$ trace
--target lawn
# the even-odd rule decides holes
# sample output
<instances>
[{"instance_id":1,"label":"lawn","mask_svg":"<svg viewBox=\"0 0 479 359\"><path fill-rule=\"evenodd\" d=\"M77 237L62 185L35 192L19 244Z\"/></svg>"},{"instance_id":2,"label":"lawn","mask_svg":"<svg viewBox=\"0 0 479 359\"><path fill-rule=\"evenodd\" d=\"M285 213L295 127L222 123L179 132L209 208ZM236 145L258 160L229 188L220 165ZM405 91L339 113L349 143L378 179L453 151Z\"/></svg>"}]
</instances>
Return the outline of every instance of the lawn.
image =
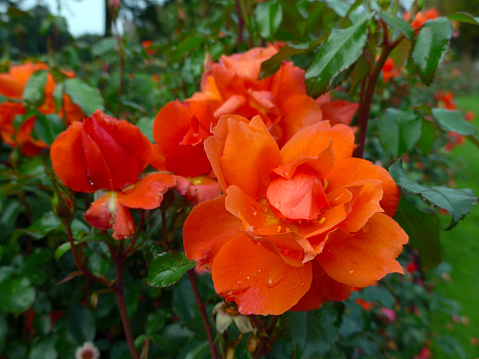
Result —
<instances>
[{"instance_id":1,"label":"lawn","mask_svg":"<svg viewBox=\"0 0 479 359\"><path fill-rule=\"evenodd\" d=\"M461 345L466 359L479 357L479 345L474 341L476 337L479 342L479 207L474 207L470 215L457 226L454 230L441 232L442 260L452 265L451 277L450 281L441 282L436 288L439 294L457 301L461 307L462 318L453 318L437 315L433 320L433 327L438 333L440 337L436 337L436 340L447 341L448 337L455 339ZM472 188L477 196L479 193L479 149L468 141L465 145L453 149L450 156L463 165L460 176L456 177L457 186ZM458 106L464 111L475 111L479 116L479 96L471 96L457 99ZM435 344L435 358L447 358L456 357L440 351ZM479 125L479 119L475 118L474 124Z\"/></svg>"}]
</instances>

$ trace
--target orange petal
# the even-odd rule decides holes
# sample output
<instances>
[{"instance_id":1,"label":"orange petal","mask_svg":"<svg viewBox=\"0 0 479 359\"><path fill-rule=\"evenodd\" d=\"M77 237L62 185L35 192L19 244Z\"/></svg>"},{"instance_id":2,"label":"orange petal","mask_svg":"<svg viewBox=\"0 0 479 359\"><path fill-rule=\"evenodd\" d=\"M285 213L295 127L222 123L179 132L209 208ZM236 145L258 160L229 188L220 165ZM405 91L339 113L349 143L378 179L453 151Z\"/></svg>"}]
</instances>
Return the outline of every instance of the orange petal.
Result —
<instances>
[{"instance_id":1,"label":"orange petal","mask_svg":"<svg viewBox=\"0 0 479 359\"><path fill-rule=\"evenodd\" d=\"M275 255L260 245L254 243L248 236L244 235L232 239L221 248L213 263L213 279L216 291L228 301L236 301L239 311L243 314L278 315L283 313L296 304L299 300L309 289L312 277L310 261L301 267L293 267L284 262L281 256Z\"/></svg>"},{"instance_id":2,"label":"orange petal","mask_svg":"<svg viewBox=\"0 0 479 359\"><path fill-rule=\"evenodd\" d=\"M217 198L221 193L221 189L217 181L207 176L202 176L194 177L189 179L181 176L176 176L177 185L176 187L179 194L186 197L189 202L193 204L197 204Z\"/></svg>"},{"instance_id":3,"label":"orange petal","mask_svg":"<svg viewBox=\"0 0 479 359\"><path fill-rule=\"evenodd\" d=\"M236 184L252 197L257 198L263 197L270 180L270 171L278 166L281 162L280 152L278 146L268 131L260 117L253 117L249 124L238 122L232 119L228 119L228 123L229 131L225 143L222 156L220 161L225 179L230 185Z\"/></svg>"},{"instance_id":4,"label":"orange petal","mask_svg":"<svg viewBox=\"0 0 479 359\"><path fill-rule=\"evenodd\" d=\"M183 232L183 240L186 256L191 260L195 261L197 266L201 270L207 270L211 269L213 261L221 247L230 240L241 234L241 221L225 209L225 196L223 195L213 200L204 202L195 207L185 221Z\"/></svg>"},{"instance_id":5,"label":"orange petal","mask_svg":"<svg viewBox=\"0 0 479 359\"><path fill-rule=\"evenodd\" d=\"M359 107L358 103L349 102L344 100L340 100L325 104L321 108L323 115L323 120L330 121L331 125L342 124L349 126L357 111Z\"/></svg>"},{"instance_id":6,"label":"orange petal","mask_svg":"<svg viewBox=\"0 0 479 359\"><path fill-rule=\"evenodd\" d=\"M305 87L304 78L305 71L302 69L296 66L291 62L285 62L275 74L273 75L271 87L271 91L275 98L276 102L280 106L295 95L306 95L306 91Z\"/></svg>"},{"instance_id":7,"label":"orange petal","mask_svg":"<svg viewBox=\"0 0 479 359\"><path fill-rule=\"evenodd\" d=\"M341 187L345 187L359 181L371 179L377 179L382 181L383 197L380 203L386 214L392 217L396 211L400 196L400 190L394 181L386 170L365 160L356 158L349 158L342 161L337 162L331 172L326 179L328 183L329 192Z\"/></svg>"},{"instance_id":8,"label":"orange petal","mask_svg":"<svg viewBox=\"0 0 479 359\"><path fill-rule=\"evenodd\" d=\"M25 86L20 82L9 74L0 74L0 95L10 98L15 99L22 99L23 90Z\"/></svg>"},{"instance_id":9,"label":"orange petal","mask_svg":"<svg viewBox=\"0 0 479 359\"><path fill-rule=\"evenodd\" d=\"M151 151L150 165L156 169L160 171L167 171L165 165L166 160L164 154L163 154L158 146L154 144L151 144L151 148L152 152Z\"/></svg>"},{"instance_id":10,"label":"orange petal","mask_svg":"<svg viewBox=\"0 0 479 359\"><path fill-rule=\"evenodd\" d=\"M361 185L361 187L357 194L354 195L350 203L349 203L351 210L346 220L341 223L340 227L347 233L359 231L375 213L384 212L380 205L380 201L383 195L383 191L381 185L381 181L377 180L367 180L356 183L355 186Z\"/></svg>"},{"instance_id":11,"label":"orange petal","mask_svg":"<svg viewBox=\"0 0 479 359\"><path fill-rule=\"evenodd\" d=\"M66 186L78 192L92 193L100 188L94 185L87 176L87 169L82 142L82 134L83 124L78 122L73 122L68 129L60 134L55 140L52 145L50 154L54 171Z\"/></svg>"},{"instance_id":12,"label":"orange petal","mask_svg":"<svg viewBox=\"0 0 479 359\"><path fill-rule=\"evenodd\" d=\"M84 122L84 130L95 142L100 149L101 153L110 172L113 183L113 188L117 189L136 182L139 173L148 165L151 155L151 145L147 138L141 134L140 130L136 127L123 120L119 120L108 116L97 110L91 118L87 118Z\"/></svg>"},{"instance_id":13,"label":"orange petal","mask_svg":"<svg viewBox=\"0 0 479 359\"><path fill-rule=\"evenodd\" d=\"M290 181L282 177L278 177L271 182L267 188L266 197L271 205L279 212L281 213L281 217L293 220L311 220L317 218L323 209L331 207L330 206L323 188L323 180L314 175L310 175L302 172L297 172Z\"/></svg>"},{"instance_id":14,"label":"orange petal","mask_svg":"<svg viewBox=\"0 0 479 359\"><path fill-rule=\"evenodd\" d=\"M327 274L321 266L318 261L314 260L312 262L312 282L309 290L291 310L296 311L310 311L319 308L325 301L340 301L348 299L351 293L352 287L338 282L331 278Z\"/></svg>"},{"instance_id":15,"label":"orange petal","mask_svg":"<svg viewBox=\"0 0 479 359\"><path fill-rule=\"evenodd\" d=\"M386 274L396 272L403 273L401 266L395 259L401 252L403 245L407 243L408 236L393 219L382 213L376 213L361 231L349 235L340 230L330 233L329 237L325 243L323 250L316 258L329 276L341 283L357 287L365 287L384 277Z\"/></svg>"},{"instance_id":16,"label":"orange petal","mask_svg":"<svg viewBox=\"0 0 479 359\"><path fill-rule=\"evenodd\" d=\"M245 105L246 101L246 97L239 95L234 95L230 97L214 112L214 118L219 118L224 115L237 113L238 109Z\"/></svg>"},{"instance_id":17,"label":"orange petal","mask_svg":"<svg viewBox=\"0 0 479 359\"><path fill-rule=\"evenodd\" d=\"M336 125L331 128L329 124L326 120L303 129L296 133L281 149L281 155L285 164L302 156L309 157L315 157L332 143L332 148L336 162L346 158L351 157L355 148L354 139L354 134L349 127L342 125Z\"/></svg>"},{"instance_id":18,"label":"orange petal","mask_svg":"<svg viewBox=\"0 0 479 359\"><path fill-rule=\"evenodd\" d=\"M99 146L89 135L86 131L82 130L81 135L85 161L87 168L86 173L89 181L97 188L111 190L115 189L113 182L112 175L109 169Z\"/></svg>"},{"instance_id":19,"label":"orange petal","mask_svg":"<svg viewBox=\"0 0 479 359\"><path fill-rule=\"evenodd\" d=\"M205 149L221 187L224 192L228 185L237 185L254 199L263 198L270 180L270 171L275 168L281 163L280 152L276 143L265 126L260 117L254 117L249 123L245 123L246 119L239 120L233 116L224 116L219 120L218 124L213 131L215 135L205 140Z\"/></svg>"},{"instance_id":20,"label":"orange petal","mask_svg":"<svg viewBox=\"0 0 479 359\"><path fill-rule=\"evenodd\" d=\"M176 185L175 176L163 173L155 173L146 176L138 181L138 182L125 188L121 191L117 191L117 199L120 204L127 207L132 208L152 209L160 207L163 198L163 194Z\"/></svg>"},{"instance_id":21,"label":"orange petal","mask_svg":"<svg viewBox=\"0 0 479 359\"><path fill-rule=\"evenodd\" d=\"M141 173L146 168L149 163L151 155L151 148L150 143L147 137L141 133L140 129L124 120L120 120L106 115L98 109L92 116L97 121L98 125L105 129L115 140L118 144L136 159L136 169L137 173Z\"/></svg>"},{"instance_id":22,"label":"orange petal","mask_svg":"<svg viewBox=\"0 0 479 359\"><path fill-rule=\"evenodd\" d=\"M116 192L110 192L93 203L92 203L89 209L84 213L85 220L92 226L99 229L104 230L111 228L114 230L113 237L118 240L130 237L134 232L135 226L128 208L121 205L116 199Z\"/></svg>"},{"instance_id":23,"label":"orange petal","mask_svg":"<svg viewBox=\"0 0 479 359\"><path fill-rule=\"evenodd\" d=\"M280 146L290 139L299 131L318 122L322 121L323 117L321 109L312 98L304 94L305 95L298 95L287 98L283 103L276 102L282 113L281 121L277 124L282 128L283 136L280 142Z\"/></svg>"},{"instance_id":24,"label":"orange petal","mask_svg":"<svg viewBox=\"0 0 479 359\"><path fill-rule=\"evenodd\" d=\"M330 142L330 145L319 153L316 157L301 157L275 169L274 168L274 172L283 177L287 179L291 179L295 172L298 167L302 167L306 172L315 174L319 177L322 178L326 177L334 166L335 158L334 153L332 147L332 142Z\"/></svg>"}]
</instances>

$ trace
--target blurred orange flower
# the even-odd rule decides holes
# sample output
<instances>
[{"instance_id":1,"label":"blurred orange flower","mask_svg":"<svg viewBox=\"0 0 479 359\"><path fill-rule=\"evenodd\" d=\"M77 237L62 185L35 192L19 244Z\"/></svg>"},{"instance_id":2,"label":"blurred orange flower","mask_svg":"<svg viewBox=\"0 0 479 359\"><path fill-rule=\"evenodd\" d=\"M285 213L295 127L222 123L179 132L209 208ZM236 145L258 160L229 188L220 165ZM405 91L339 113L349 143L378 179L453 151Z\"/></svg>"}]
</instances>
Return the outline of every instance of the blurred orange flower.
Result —
<instances>
[{"instance_id":1,"label":"blurred orange flower","mask_svg":"<svg viewBox=\"0 0 479 359\"><path fill-rule=\"evenodd\" d=\"M417 12L416 16L412 22L411 21L411 25L416 32L423 26L425 22L429 20L433 20L439 17L440 17L440 15L439 11L435 8L431 8L424 12L421 11ZM405 12L403 19L407 21L409 17L409 13Z\"/></svg>"},{"instance_id":2,"label":"blurred orange flower","mask_svg":"<svg viewBox=\"0 0 479 359\"><path fill-rule=\"evenodd\" d=\"M404 272L396 259L407 240L407 235L391 217L395 211L401 193L387 171L367 161L351 157L355 148L353 130L341 124L332 127L325 121L300 130L280 149L261 118L257 116L250 121L238 116L223 116L213 130L214 135L205 140L205 149L221 188L225 194L213 200L202 203L193 209L184 226L184 244L187 257L195 261L200 270L212 270L216 291L228 301L236 301L242 314L280 314L288 310L307 310L318 308L324 301L347 299L352 287L366 287L392 272Z\"/></svg>"},{"instance_id":3,"label":"blurred orange flower","mask_svg":"<svg viewBox=\"0 0 479 359\"><path fill-rule=\"evenodd\" d=\"M383 82L385 82L392 78L395 78L401 75L401 68L397 68L395 69L396 66L392 58L388 58L384 64L382 68Z\"/></svg>"},{"instance_id":4,"label":"blurred orange flower","mask_svg":"<svg viewBox=\"0 0 479 359\"><path fill-rule=\"evenodd\" d=\"M26 111L24 104L20 102L8 101L0 104L0 134L3 141L14 148L21 147L21 150L25 155L32 156L40 152L42 148L50 147L41 140L34 140L30 135L34 127L35 119L35 115L22 122L19 128L16 130L13 124L16 116L25 115ZM28 63L21 65L15 65L10 67L9 72L0 74L0 95L15 100L21 100L23 96L23 92L28 81L35 72L41 70L49 71L48 65L42 63ZM48 114L55 113L55 103L53 98L53 94L56 86L52 75L48 73L44 91L45 97L43 104L36 109L43 114ZM70 98L65 94L63 97L63 105L59 112L59 116L63 118L68 123L75 121L81 121L84 116L82 111L77 105L72 103ZM69 77L74 77L75 73L63 71Z\"/></svg>"}]
</instances>

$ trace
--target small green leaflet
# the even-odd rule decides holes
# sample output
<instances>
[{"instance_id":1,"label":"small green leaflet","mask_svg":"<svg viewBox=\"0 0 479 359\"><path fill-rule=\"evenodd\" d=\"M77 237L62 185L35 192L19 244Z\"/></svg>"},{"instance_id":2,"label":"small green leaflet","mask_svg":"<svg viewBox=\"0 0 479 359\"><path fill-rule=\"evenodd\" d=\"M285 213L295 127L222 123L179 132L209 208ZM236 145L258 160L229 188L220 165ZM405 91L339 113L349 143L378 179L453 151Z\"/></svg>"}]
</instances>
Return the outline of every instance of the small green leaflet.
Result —
<instances>
[{"instance_id":1,"label":"small green leaflet","mask_svg":"<svg viewBox=\"0 0 479 359\"><path fill-rule=\"evenodd\" d=\"M328 39L318 51L311 65L305 73L306 86L308 94L314 98L326 92L330 87L337 75L348 68L360 57L367 42L367 24L372 15L371 13L359 19L353 26L343 30L336 30L332 32Z\"/></svg>"},{"instance_id":2,"label":"small green leaflet","mask_svg":"<svg viewBox=\"0 0 479 359\"><path fill-rule=\"evenodd\" d=\"M279 27L281 23L283 16L282 8L278 2L274 1L260 2L255 9L254 18L260 34L263 38L270 39Z\"/></svg>"},{"instance_id":3,"label":"small green leaflet","mask_svg":"<svg viewBox=\"0 0 479 359\"><path fill-rule=\"evenodd\" d=\"M401 165L401 161L397 160L389 168L389 172L392 177L396 181L397 185L409 193L422 196L421 198L431 204L447 211L451 217L451 222L445 230L449 230L455 227L471 210L473 205L477 205L477 198L471 189L455 189L442 186L428 187L417 184L409 179L404 172Z\"/></svg>"},{"instance_id":4,"label":"small green leaflet","mask_svg":"<svg viewBox=\"0 0 479 359\"><path fill-rule=\"evenodd\" d=\"M413 147L421 137L421 133L422 125L421 118L411 111L399 111L392 108L388 108L380 120L378 130L378 137L381 144L386 151L393 157L397 157L405 153Z\"/></svg>"},{"instance_id":5,"label":"small green leaflet","mask_svg":"<svg viewBox=\"0 0 479 359\"><path fill-rule=\"evenodd\" d=\"M439 231L440 225L438 215L422 211L415 207L403 196L399 203L398 209L394 217L401 227L405 230L409 237L409 243L418 251L420 259L420 266L423 271L427 271L433 268L441 262L441 257L439 237Z\"/></svg>"},{"instance_id":6,"label":"small green leaflet","mask_svg":"<svg viewBox=\"0 0 479 359\"><path fill-rule=\"evenodd\" d=\"M38 114L36 119L34 128L38 138L49 145L51 145L58 135L66 129L66 127L62 119L56 114L47 114L49 115Z\"/></svg>"},{"instance_id":7,"label":"small green leaflet","mask_svg":"<svg viewBox=\"0 0 479 359\"><path fill-rule=\"evenodd\" d=\"M29 104L33 106L39 106L43 103L45 95L45 86L47 79L48 72L42 70L37 71L31 76L26 85L23 92L23 100Z\"/></svg>"},{"instance_id":8,"label":"small green leaflet","mask_svg":"<svg viewBox=\"0 0 479 359\"><path fill-rule=\"evenodd\" d=\"M98 89L91 87L87 84L78 78L74 78L65 80L65 87L64 92L69 96L73 102L79 106L86 116L89 116L93 113L98 109L104 111L104 103L102 98Z\"/></svg>"},{"instance_id":9,"label":"small green leaflet","mask_svg":"<svg viewBox=\"0 0 479 359\"><path fill-rule=\"evenodd\" d=\"M438 19L427 21L418 33L412 54L413 59L420 78L423 83L429 86L433 80L436 69L441 62L448 48L449 41L453 34L453 29L450 20L443 18L438 18Z\"/></svg>"},{"instance_id":10,"label":"small green leaflet","mask_svg":"<svg viewBox=\"0 0 479 359\"><path fill-rule=\"evenodd\" d=\"M398 16L391 13L381 11L378 15L379 15L380 19L382 20L392 28L398 31L404 35L407 39L412 41L414 37L414 31L411 25Z\"/></svg>"},{"instance_id":11,"label":"small green leaflet","mask_svg":"<svg viewBox=\"0 0 479 359\"><path fill-rule=\"evenodd\" d=\"M158 287L164 287L172 285L178 281L183 275L187 271L195 267L195 263L189 260L183 252L169 251L161 254L155 257L150 263L146 282L149 286Z\"/></svg>"},{"instance_id":12,"label":"small green leaflet","mask_svg":"<svg viewBox=\"0 0 479 359\"><path fill-rule=\"evenodd\" d=\"M448 16L448 19L453 21L457 21L470 24L479 25L479 17L476 17L470 14L463 12L459 12Z\"/></svg>"},{"instance_id":13,"label":"small green leaflet","mask_svg":"<svg viewBox=\"0 0 479 359\"><path fill-rule=\"evenodd\" d=\"M436 108L432 110L433 117L438 121L440 127L445 131L452 131L465 136L471 135L475 135L477 131L477 127L470 123L465 120L463 115L458 111L452 111L441 108Z\"/></svg>"}]
</instances>

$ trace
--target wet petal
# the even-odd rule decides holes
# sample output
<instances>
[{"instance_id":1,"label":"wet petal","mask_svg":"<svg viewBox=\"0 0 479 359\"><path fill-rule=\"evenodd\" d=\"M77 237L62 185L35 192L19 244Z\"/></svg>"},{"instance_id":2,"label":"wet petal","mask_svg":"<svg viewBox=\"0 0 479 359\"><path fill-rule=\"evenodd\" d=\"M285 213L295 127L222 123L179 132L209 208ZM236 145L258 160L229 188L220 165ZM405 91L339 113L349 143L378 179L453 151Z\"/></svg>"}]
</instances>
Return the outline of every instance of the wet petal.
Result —
<instances>
[{"instance_id":1,"label":"wet petal","mask_svg":"<svg viewBox=\"0 0 479 359\"><path fill-rule=\"evenodd\" d=\"M211 269L213 261L221 247L230 240L241 234L241 221L225 209L225 196L223 195L213 200L204 202L194 208L186 220L184 225L183 234L183 240L186 256L191 260L195 261L197 266L201 270L207 270Z\"/></svg>"},{"instance_id":2,"label":"wet petal","mask_svg":"<svg viewBox=\"0 0 479 359\"><path fill-rule=\"evenodd\" d=\"M284 313L297 303L310 287L312 277L310 261L301 267L294 267L289 265L279 256L269 251L259 244L255 244L248 236L244 235L235 238L224 245L219 252L213 264L213 279L216 291L228 301L236 301L238 305L238 310L243 314L278 315Z\"/></svg>"},{"instance_id":3,"label":"wet petal","mask_svg":"<svg viewBox=\"0 0 479 359\"><path fill-rule=\"evenodd\" d=\"M75 191L90 193L101 188L89 180L87 176L87 167L82 142L82 132L83 124L78 122L73 122L67 130L61 133L55 140L52 145L50 154L54 171L63 182L67 186Z\"/></svg>"},{"instance_id":4,"label":"wet petal","mask_svg":"<svg viewBox=\"0 0 479 359\"><path fill-rule=\"evenodd\" d=\"M127 187L120 191L117 191L117 201L124 206L131 208L154 209L160 206L163 198L163 194L176 185L175 176L163 173L155 173L146 176L134 184Z\"/></svg>"},{"instance_id":5,"label":"wet petal","mask_svg":"<svg viewBox=\"0 0 479 359\"><path fill-rule=\"evenodd\" d=\"M400 197L400 190L394 181L386 170L365 160L356 158L350 158L337 162L331 172L326 179L328 182L329 190L332 191L340 187L344 187L356 182L372 179L377 179L382 181L383 197L380 203L386 214L393 216L396 210Z\"/></svg>"},{"instance_id":6,"label":"wet petal","mask_svg":"<svg viewBox=\"0 0 479 359\"><path fill-rule=\"evenodd\" d=\"M329 276L341 283L357 287L365 287L384 277L386 274L396 272L403 273L401 266L395 259L400 253L404 244L408 242L408 236L393 219L382 213L376 213L368 222L364 228L356 233L348 234L340 230L331 233L324 246L323 250L317 257L319 262Z\"/></svg>"}]
</instances>

